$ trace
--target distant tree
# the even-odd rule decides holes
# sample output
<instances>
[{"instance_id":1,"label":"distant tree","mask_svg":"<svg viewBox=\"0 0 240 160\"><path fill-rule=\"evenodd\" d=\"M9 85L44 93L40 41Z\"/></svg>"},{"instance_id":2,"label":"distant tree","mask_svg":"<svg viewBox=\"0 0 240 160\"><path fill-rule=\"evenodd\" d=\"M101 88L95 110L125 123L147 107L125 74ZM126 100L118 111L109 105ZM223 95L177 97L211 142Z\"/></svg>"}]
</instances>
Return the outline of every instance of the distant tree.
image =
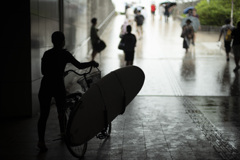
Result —
<instances>
[{"instance_id":1,"label":"distant tree","mask_svg":"<svg viewBox=\"0 0 240 160\"><path fill-rule=\"evenodd\" d=\"M205 0L201 0L195 7L197 10L198 15L199 13L200 20L202 25L211 25L220 26L224 24L225 19L230 18L231 14L231 12L232 0L208 0L210 1ZM239 11L240 5L240 0L234 0L234 9L233 20L235 26L239 20L240 22L240 9Z\"/></svg>"}]
</instances>

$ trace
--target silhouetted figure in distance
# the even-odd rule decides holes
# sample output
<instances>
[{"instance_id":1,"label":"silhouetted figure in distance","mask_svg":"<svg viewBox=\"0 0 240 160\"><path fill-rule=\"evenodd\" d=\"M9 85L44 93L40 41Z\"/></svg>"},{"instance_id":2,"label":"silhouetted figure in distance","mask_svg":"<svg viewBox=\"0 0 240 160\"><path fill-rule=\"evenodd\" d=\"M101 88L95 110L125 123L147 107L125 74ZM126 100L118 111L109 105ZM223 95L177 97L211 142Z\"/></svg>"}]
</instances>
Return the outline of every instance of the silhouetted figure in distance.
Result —
<instances>
[{"instance_id":1,"label":"silhouetted figure in distance","mask_svg":"<svg viewBox=\"0 0 240 160\"><path fill-rule=\"evenodd\" d=\"M225 25L222 26L221 29L219 37L219 42L221 39L222 33L224 36L224 45L226 53L227 59L228 62L229 60L229 54L231 50L231 41L232 41L231 37L231 33L234 27L230 24L231 22L231 20L230 19L226 19L225 21Z\"/></svg>"},{"instance_id":2,"label":"silhouetted figure in distance","mask_svg":"<svg viewBox=\"0 0 240 160\"><path fill-rule=\"evenodd\" d=\"M98 31L98 29L96 27L97 23L97 19L96 18L92 18L91 22L92 24L90 34L92 46L92 51L93 49L92 54L92 59L93 61L95 57L98 52L98 42L100 39L97 33Z\"/></svg>"},{"instance_id":3,"label":"silhouetted figure in distance","mask_svg":"<svg viewBox=\"0 0 240 160\"><path fill-rule=\"evenodd\" d=\"M182 35L181 35L183 39L183 48L187 49L186 50L186 52L187 54L191 41L194 45L194 30L191 24L192 22L189 18L186 22L186 26L185 24L183 27Z\"/></svg>"},{"instance_id":4,"label":"silhouetted figure in distance","mask_svg":"<svg viewBox=\"0 0 240 160\"><path fill-rule=\"evenodd\" d=\"M122 39L122 41L125 45L124 50L126 63L127 67L129 65L133 65L134 55L136 43L136 37L135 35L131 33L132 28L129 24L127 27L127 34L124 35Z\"/></svg>"},{"instance_id":5,"label":"silhouetted figure in distance","mask_svg":"<svg viewBox=\"0 0 240 160\"><path fill-rule=\"evenodd\" d=\"M46 51L43 55L41 65L41 69L43 76L39 92L40 111L40 115L38 123L38 133L39 139L38 146L40 149L40 151L47 151L47 148L45 144L45 136L46 124L50 111L51 99L54 98L55 100L58 113L60 128L61 133L64 132L64 128L62 120L63 120L65 103L66 93L64 82L64 73L65 67L67 63L71 63L79 69L83 69L92 66L98 67L98 63L93 61L84 63L81 63L74 58L70 52L63 48L65 44L65 37L63 33L59 31L57 31L52 34L52 38L53 48Z\"/></svg>"},{"instance_id":6,"label":"silhouetted figure in distance","mask_svg":"<svg viewBox=\"0 0 240 160\"><path fill-rule=\"evenodd\" d=\"M141 10L138 10L137 12L137 16L136 14L135 19L137 27L137 32L139 36L140 39L143 34L143 30L142 26L144 22L144 17L141 13Z\"/></svg>"}]
</instances>

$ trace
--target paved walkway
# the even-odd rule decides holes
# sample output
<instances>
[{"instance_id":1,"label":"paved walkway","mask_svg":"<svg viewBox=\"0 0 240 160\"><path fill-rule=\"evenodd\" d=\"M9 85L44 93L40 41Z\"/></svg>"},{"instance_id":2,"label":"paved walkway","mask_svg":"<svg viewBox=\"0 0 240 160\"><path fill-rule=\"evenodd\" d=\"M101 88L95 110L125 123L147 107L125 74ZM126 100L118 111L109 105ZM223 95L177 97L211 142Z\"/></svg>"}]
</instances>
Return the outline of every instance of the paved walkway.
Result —
<instances>
[{"instance_id":1,"label":"paved walkway","mask_svg":"<svg viewBox=\"0 0 240 160\"><path fill-rule=\"evenodd\" d=\"M140 93L130 104L123 115L116 118L113 122L111 138L105 141L101 141L95 138L89 141L88 149L84 159L87 160L133 160L137 159L142 160L201 160L240 159L240 125L239 74L234 74L232 70L234 69L234 62L232 57L228 63L223 52L217 44L218 33L200 32L197 35L197 40L196 45L191 47L191 53L186 53L182 46L182 40L180 37L181 29L178 21L171 20L167 23L148 17L144 27L144 34L142 38L138 40L134 64L142 68L145 73L146 77L145 83ZM48 152L40 155L36 147L37 139L37 132L36 127L38 116L28 119L24 119L1 122L0 151L0 159L9 160L48 160L52 159L63 160L71 160L75 159L68 151L64 144L60 141L52 141L58 137L58 127L56 111L55 107L53 107L49 118L46 135L47 139ZM100 62L100 66L103 76L111 71L124 66L123 53L117 47L120 40L118 37L121 25L124 20L124 16L116 16L109 25L102 37L107 43L107 48L95 59ZM133 31L135 34L135 27Z\"/></svg>"}]
</instances>

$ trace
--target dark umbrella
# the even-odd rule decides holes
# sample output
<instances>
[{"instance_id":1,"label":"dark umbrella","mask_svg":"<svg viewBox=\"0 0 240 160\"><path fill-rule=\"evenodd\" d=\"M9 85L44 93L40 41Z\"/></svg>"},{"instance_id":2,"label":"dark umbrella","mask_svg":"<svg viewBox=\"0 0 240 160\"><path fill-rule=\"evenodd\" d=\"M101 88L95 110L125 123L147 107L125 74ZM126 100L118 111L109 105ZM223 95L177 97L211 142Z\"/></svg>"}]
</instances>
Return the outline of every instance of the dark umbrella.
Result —
<instances>
[{"instance_id":1,"label":"dark umbrella","mask_svg":"<svg viewBox=\"0 0 240 160\"><path fill-rule=\"evenodd\" d=\"M178 4L174 2L165 1L167 2L164 2L160 3L160 5L165 4L169 4L171 6L169 7L176 6Z\"/></svg>"},{"instance_id":2,"label":"dark umbrella","mask_svg":"<svg viewBox=\"0 0 240 160\"><path fill-rule=\"evenodd\" d=\"M170 6L170 7L175 6L178 4L173 2L174 3L172 3L171 1Z\"/></svg>"},{"instance_id":3,"label":"dark umbrella","mask_svg":"<svg viewBox=\"0 0 240 160\"><path fill-rule=\"evenodd\" d=\"M183 13L186 14L189 12L187 11L194 9L194 7L192 6L190 7L188 7L183 10Z\"/></svg>"}]
</instances>

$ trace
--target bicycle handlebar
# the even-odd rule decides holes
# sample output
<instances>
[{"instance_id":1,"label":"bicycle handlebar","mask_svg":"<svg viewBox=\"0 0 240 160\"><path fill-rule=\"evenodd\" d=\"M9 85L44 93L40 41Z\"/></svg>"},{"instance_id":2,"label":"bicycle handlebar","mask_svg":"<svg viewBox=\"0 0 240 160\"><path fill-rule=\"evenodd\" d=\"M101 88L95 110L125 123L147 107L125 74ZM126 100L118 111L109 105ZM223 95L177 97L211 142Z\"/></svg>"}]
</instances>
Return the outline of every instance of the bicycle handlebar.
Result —
<instances>
[{"instance_id":1,"label":"bicycle handlebar","mask_svg":"<svg viewBox=\"0 0 240 160\"><path fill-rule=\"evenodd\" d=\"M91 66L89 71L81 74L77 72L76 71L71 69L64 72L64 77L66 77L70 71L71 72L72 72L79 76L85 76L91 72L93 67L94 66ZM99 71L98 67L94 67L97 68Z\"/></svg>"}]
</instances>

